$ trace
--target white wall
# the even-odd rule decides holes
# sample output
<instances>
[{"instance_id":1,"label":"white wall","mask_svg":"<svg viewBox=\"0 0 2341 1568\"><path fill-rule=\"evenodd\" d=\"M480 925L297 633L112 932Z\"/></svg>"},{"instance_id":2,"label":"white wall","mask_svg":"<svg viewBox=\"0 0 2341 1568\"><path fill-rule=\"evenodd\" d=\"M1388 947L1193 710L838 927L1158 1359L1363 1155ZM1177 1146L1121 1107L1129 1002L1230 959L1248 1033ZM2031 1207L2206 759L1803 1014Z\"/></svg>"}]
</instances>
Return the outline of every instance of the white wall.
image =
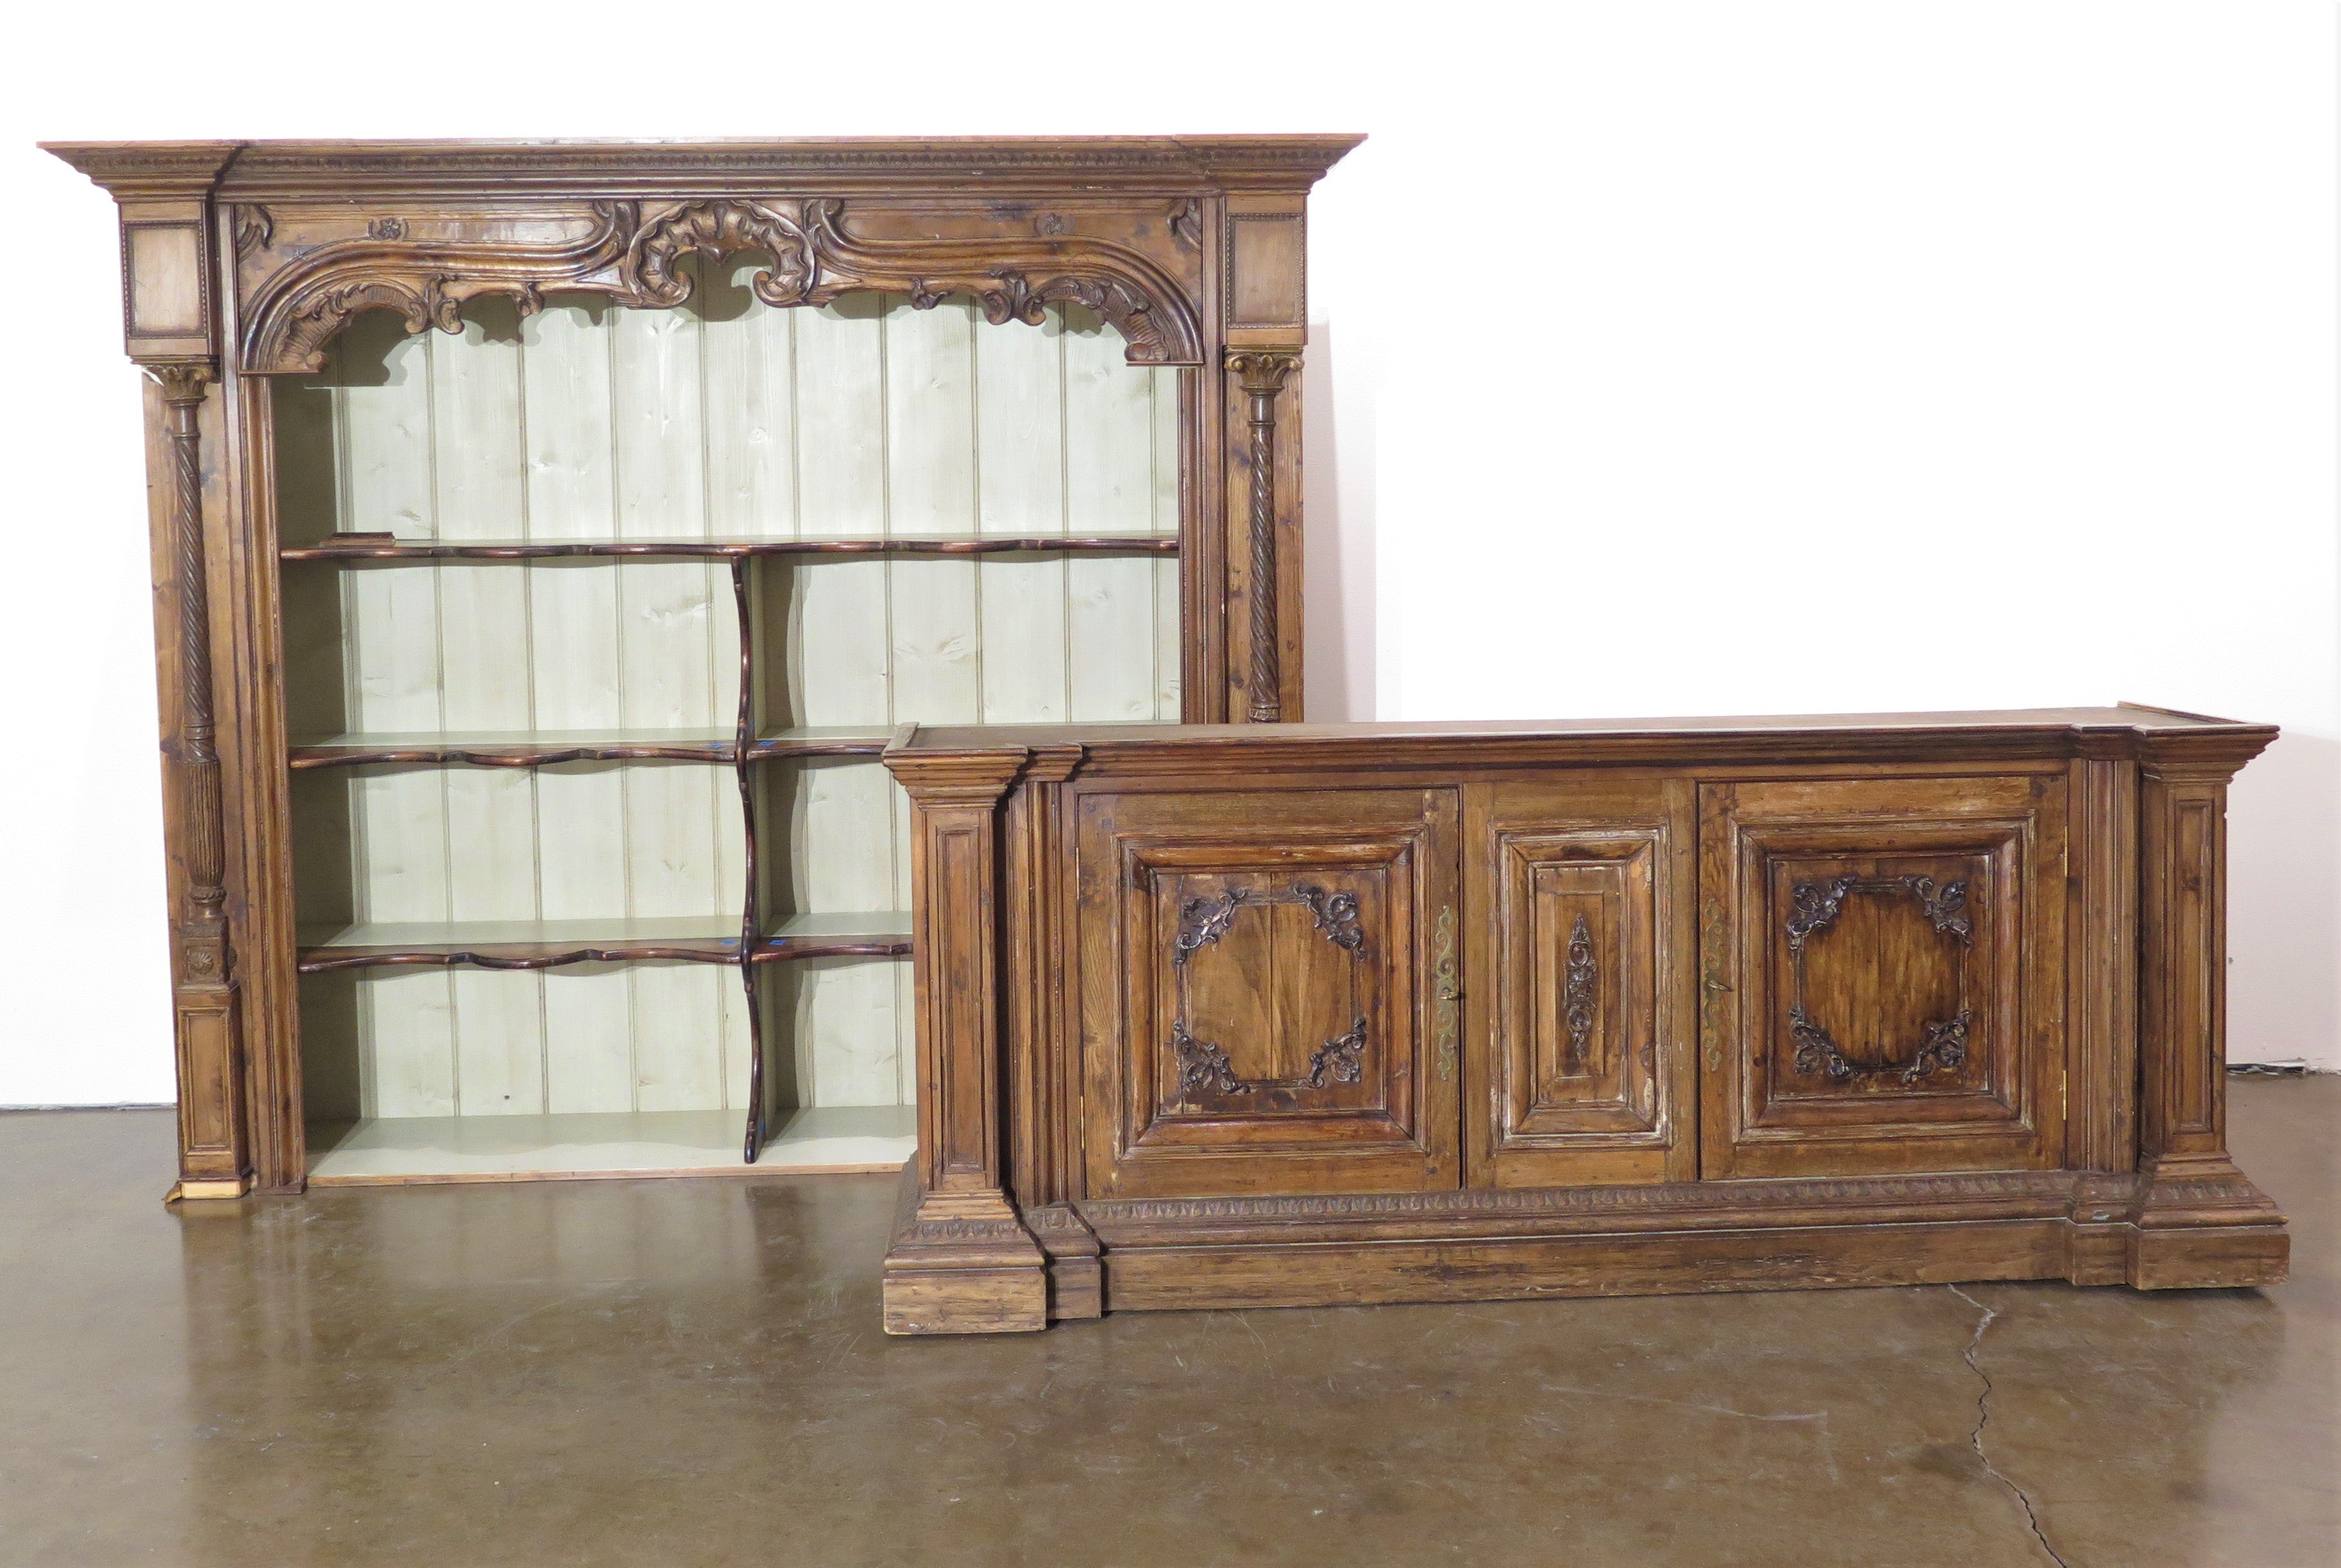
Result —
<instances>
[{"instance_id":1,"label":"white wall","mask_svg":"<svg viewBox=\"0 0 2341 1568\"><path fill-rule=\"evenodd\" d=\"M119 352L111 203L31 141L90 137L792 134L1364 130L1374 136L1319 189L1312 231L1310 684L1320 716L1484 717L1949 707L2135 699L2283 723L2286 734L2234 795L2231 1029L2236 1056L2341 1061L2335 1044L2341 892L2341 563L2336 561L2336 17L2323 0L2170 4L1670 4L1099 6L1070 24L995 25L900 3L838 25L836 7L694 5L689 30L726 65L675 74L671 31L642 44L640 7L572 5L556 32L539 8L474 4L403 7L393 39L357 6L99 6L17 15L0 124L0 196L21 226L0 255L0 295L19 305L0 422L9 555L0 587L0 728L9 749L0 918L0 1104L158 1101L172 1090L135 382ZM1165 26L1226 33L1221 65ZM850 68L809 65L826 31Z\"/></svg>"}]
</instances>

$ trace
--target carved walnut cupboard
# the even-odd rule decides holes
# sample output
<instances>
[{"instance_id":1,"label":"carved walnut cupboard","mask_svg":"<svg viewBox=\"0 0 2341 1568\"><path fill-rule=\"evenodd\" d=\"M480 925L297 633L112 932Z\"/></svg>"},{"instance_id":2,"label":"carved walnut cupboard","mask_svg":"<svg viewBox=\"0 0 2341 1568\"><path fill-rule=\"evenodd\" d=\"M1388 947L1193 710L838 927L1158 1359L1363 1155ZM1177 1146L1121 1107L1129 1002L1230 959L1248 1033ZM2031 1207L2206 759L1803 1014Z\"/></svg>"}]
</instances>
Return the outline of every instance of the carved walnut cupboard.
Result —
<instances>
[{"instance_id":1,"label":"carved walnut cupboard","mask_svg":"<svg viewBox=\"0 0 2341 1568\"><path fill-rule=\"evenodd\" d=\"M128 352L152 377L146 404L179 1053L183 1196L297 1189L306 1181L436 1180L742 1167L894 1169L912 1146L910 808L878 757L898 725L1299 719L1300 420L1306 192L1358 137L1243 137L596 144L191 143L52 146L117 198Z\"/></svg>"},{"instance_id":2,"label":"carved walnut cupboard","mask_svg":"<svg viewBox=\"0 0 2341 1568\"><path fill-rule=\"evenodd\" d=\"M125 337L146 392L185 1197L338 1182L904 1166L882 1295L892 1332L1020 1330L1117 1308L1374 1302L2022 1278L2160 1287L2271 1283L2288 1263L2285 1221L2224 1149L2225 789L2273 729L2146 708L1530 726L1312 726L1300 722L1300 393L1307 193L1356 137L584 144L123 144L55 147L120 203Z\"/></svg>"}]
</instances>

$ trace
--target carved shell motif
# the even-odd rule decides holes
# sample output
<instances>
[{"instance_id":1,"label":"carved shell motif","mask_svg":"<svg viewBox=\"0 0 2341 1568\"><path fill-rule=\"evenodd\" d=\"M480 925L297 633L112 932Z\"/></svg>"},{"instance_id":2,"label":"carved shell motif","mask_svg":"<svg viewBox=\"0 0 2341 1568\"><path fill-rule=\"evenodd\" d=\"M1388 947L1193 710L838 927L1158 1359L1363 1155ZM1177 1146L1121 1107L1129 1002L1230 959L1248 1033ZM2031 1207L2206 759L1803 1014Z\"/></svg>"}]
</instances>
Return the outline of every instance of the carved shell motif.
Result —
<instances>
[{"instance_id":1,"label":"carved shell motif","mask_svg":"<svg viewBox=\"0 0 2341 1568\"><path fill-rule=\"evenodd\" d=\"M802 227L782 213L753 202L722 200L686 204L643 226L633 239L620 270L629 302L655 306L676 306L690 297L692 281L676 268L682 256L698 253L714 263L742 252L761 251L772 257L774 265L755 274L751 285L757 297L773 306L804 304L815 282L816 265L812 244Z\"/></svg>"}]
</instances>

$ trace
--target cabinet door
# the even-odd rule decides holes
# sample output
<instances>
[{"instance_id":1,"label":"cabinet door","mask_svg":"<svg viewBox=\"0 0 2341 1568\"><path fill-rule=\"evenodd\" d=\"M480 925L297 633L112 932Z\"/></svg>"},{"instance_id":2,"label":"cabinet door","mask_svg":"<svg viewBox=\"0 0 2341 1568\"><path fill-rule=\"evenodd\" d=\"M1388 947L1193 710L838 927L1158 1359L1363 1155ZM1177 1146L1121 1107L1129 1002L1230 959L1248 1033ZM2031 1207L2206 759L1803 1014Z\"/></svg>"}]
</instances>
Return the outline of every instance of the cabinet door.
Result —
<instances>
[{"instance_id":1,"label":"cabinet door","mask_svg":"<svg viewBox=\"0 0 2341 1568\"><path fill-rule=\"evenodd\" d=\"M1453 1186L1457 1180L1456 793L1445 789L1231 792L1079 793L1080 952L1089 1190L1094 1196L1400 1191Z\"/></svg>"},{"instance_id":2,"label":"cabinet door","mask_svg":"<svg viewBox=\"0 0 2341 1568\"><path fill-rule=\"evenodd\" d=\"M1586 772L1543 780L1476 786L1467 792L1468 1048L1464 1067L1468 1181L1474 1186L1559 1186L1695 1180L1698 1172L1694 1130L1696 828L1693 787L1689 780L1614 779Z\"/></svg>"},{"instance_id":3,"label":"cabinet door","mask_svg":"<svg viewBox=\"0 0 2341 1568\"><path fill-rule=\"evenodd\" d=\"M1700 789L1703 1174L1713 1178L2051 1167L2061 1157L2065 795L2062 774L1705 785Z\"/></svg>"}]
</instances>

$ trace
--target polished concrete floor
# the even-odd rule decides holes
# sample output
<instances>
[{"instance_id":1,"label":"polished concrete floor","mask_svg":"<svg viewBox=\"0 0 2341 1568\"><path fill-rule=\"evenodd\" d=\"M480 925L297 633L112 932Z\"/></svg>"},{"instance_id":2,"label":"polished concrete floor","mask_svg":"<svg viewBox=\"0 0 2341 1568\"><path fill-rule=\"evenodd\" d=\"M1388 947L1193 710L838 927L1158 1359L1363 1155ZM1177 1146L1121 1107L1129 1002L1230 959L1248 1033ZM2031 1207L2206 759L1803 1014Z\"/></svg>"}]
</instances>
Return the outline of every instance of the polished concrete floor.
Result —
<instances>
[{"instance_id":1,"label":"polished concrete floor","mask_svg":"<svg viewBox=\"0 0 2341 1568\"><path fill-rule=\"evenodd\" d=\"M162 1113L45 1113L0 1116L0 1558L12 1564L772 1564L805 1565L1601 1564L2321 1565L2341 1561L2336 1449L2341 1079L2236 1084L2233 1145L2296 1222L2295 1280L2272 1291L2154 1295L2042 1285L1374 1309L1127 1315L1026 1336L904 1342L880 1334L874 1281L894 1183L885 1176L675 1180L324 1191L299 1199L165 1209L171 1126Z\"/></svg>"}]
</instances>

